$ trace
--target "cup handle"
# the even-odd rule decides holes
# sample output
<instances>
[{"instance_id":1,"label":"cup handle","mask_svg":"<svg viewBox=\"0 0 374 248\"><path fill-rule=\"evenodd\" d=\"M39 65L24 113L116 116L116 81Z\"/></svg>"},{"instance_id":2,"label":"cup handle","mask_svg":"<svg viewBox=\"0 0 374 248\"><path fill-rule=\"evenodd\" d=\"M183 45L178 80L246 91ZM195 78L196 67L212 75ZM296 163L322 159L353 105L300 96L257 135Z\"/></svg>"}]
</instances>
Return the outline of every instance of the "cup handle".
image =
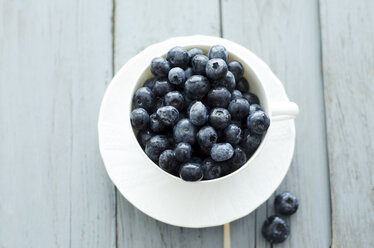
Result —
<instances>
[{"instance_id":1,"label":"cup handle","mask_svg":"<svg viewBox=\"0 0 374 248\"><path fill-rule=\"evenodd\" d=\"M272 114L271 120L274 121L280 121L284 120L295 119L299 112L299 108L297 104L293 102L287 101L281 101L279 102L274 102L270 104L271 116Z\"/></svg>"}]
</instances>

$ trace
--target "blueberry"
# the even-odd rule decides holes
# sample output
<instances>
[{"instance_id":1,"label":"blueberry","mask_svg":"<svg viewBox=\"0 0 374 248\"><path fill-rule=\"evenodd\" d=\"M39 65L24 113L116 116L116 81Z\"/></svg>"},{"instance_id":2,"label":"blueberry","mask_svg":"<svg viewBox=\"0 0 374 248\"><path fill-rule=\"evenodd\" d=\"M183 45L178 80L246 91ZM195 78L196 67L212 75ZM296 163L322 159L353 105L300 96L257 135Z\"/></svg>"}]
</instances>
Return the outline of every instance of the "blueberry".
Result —
<instances>
[{"instance_id":1,"label":"blueberry","mask_svg":"<svg viewBox=\"0 0 374 248\"><path fill-rule=\"evenodd\" d=\"M130 118L132 126L136 129L139 130L143 130L147 129L149 122L149 115L147 111L145 109L141 108L137 108L132 111L131 114Z\"/></svg>"},{"instance_id":2,"label":"blueberry","mask_svg":"<svg viewBox=\"0 0 374 248\"><path fill-rule=\"evenodd\" d=\"M173 126L179 119L179 112L175 107L171 106L166 106L159 108L156 113L158 114L157 115L162 124L166 126Z\"/></svg>"},{"instance_id":3,"label":"blueberry","mask_svg":"<svg viewBox=\"0 0 374 248\"><path fill-rule=\"evenodd\" d=\"M248 93L249 89L249 85L247 80L243 77L239 79L236 82L236 89L242 92L243 93Z\"/></svg>"},{"instance_id":4,"label":"blueberry","mask_svg":"<svg viewBox=\"0 0 374 248\"><path fill-rule=\"evenodd\" d=\"M180 112L179 116L179 120L185 119L189 118L188 117L185 111L181 111L183 112Z\"/></svg>"},{"instance_id":5,"label":"blueberry","mask_svg":"<svg viewBox=\"0 0 374 248\"><path fill-rule=\"evenodd\" d=\"M239 98L243 98L242 93L238 90L233 90L231 93L231 100L237 99Z\"/></svg>"},{"instance_id":6,"label":"blueberry","mask_svg":"<svg viewBox=\"0 0 374 248\"><path fill-rule=\"evenodd\" d=\"M163 96L167 93L173 90L173 85L169 83L166 79L157 79L154 86L152 90L156 96Z\"/></svg>"},{"instance_id":7,"label":"blueberry","mask_svg":"<svg viewBox=\"0 0 374 248\"><path fill-rule=\"evenodd\" d=\"M153 112L156 112L157 110L158 109L164 106L165 106L165 101L164 97L156 97L155 103L153 107Z\"/></svg>"},{"instance_id":8,"label":"blueberry","mask_svg":"<svg viewBox=\"0 0 374 248\"><path fill-rule=\"evenodd\" d=\"M153 107L154 101L154 94L153 94L151 89L147 87L141 87L143 88L139 88L135 93L133 97L133 103L136 109L137 108L143 108L148 111L151 111Z\"/></svg>"},{"instance_id":9,"label":"blueberry","mask_svg":"<svg viewBox=\"0 0 374 248\"><path fill-rule=\"evenodd\" d=\"M238 120L240 120L245 117L248 116L250 106L247 100L243 98L238 98L240 99L235 99L231 101L228 107L228 111L229 111L233 119Z\"/></svg>"},{"instance_id":10,"label":"blueberry","mask_svg":"<svg viewBox=\"0 0 374 248\"><path fill-rule=\"evenodd\" d=\"M260 105L256 104L252 104L251 103L250 108L249 114L251 114L257 111L263 111Z\"/></svg>"},{"instance_id":11,"label":"blueberry","mask_svg":"<svg viewBox=\"0 0 374 248\"><path fill-rule=\"evenodd\" d=\"M159 157L158 163L160 167L161 168L166 171L169 172L176 170L178 166L178 163L176 159L175 154L173 150L172 150L169 149L162 152Z\"/></svg>"},{"instance_id":12,"label":"blueberry","mask_svg":"<svg viewBox=\"0 0 374 248\"><path fill-rule=\"evenodd\" d=\"M196 74L204 75L207 73L205 72L206 64L207 64L209 60L207 56L203 55L197 55L192 58L191 63L193 71Z\"/></svg>"},{"instance_id":13,"label":"blueberry","mask_svg":"<svg viewBox=\"0 0 374 248\"><path fill-rule=\"evenodd\" d=\"M224 176L229 174L233 171L232 170L230 162L229 164L230 160L226 160L228 161L219 162L219 164L221 168L221 176Z\"/></svg>"},{"instance_id":14,"label":"blueberry","mask_svg":"<svg viewBox=\"0 0 374 248\"><path fill-rule=\"evenodd\" d=\"M200 157L195 156L191 157L191 159L187 162L198 164L200 166L203 162L203 161Z\"/></svg>"},{"instance_id":15,"label":"blueberry","mask_svg":"<svg viewBox=\"0 0 374 248\"><path fill-rule=\"evenodd\" d=\"M147 87L151 89L152 90L154 86L156 79L157 78L153 77L145 81L144 85L143 86L143 87Z\"/></svg>"},{"instance_id":16,"label":"blueberry","mask_svg":"<svg viewBox=\"0 0 374 248\"><path fill-rule=\"evenodd\" d=\"M222 168L221 167L220 163L218 163L212 159L210 158L206 158L208 159L205 159L201 167L203 172L203 178L207 180L219 178L221 175Z\"/></svg>"},{"instance_id":17,"label":"blueberry","mask_svg":"<svg viewBox=\"0 0 374 248\"><path fill-rule=\"evenodd\" d=\"M206 102L206 98L201 99L203 100L192 100L188 106L186 110L187 116L188 116L191 108L195 103L200 102L204 105L207 110L208 116L210 112L210 107L208 106Z\"/></svg>"},{"instance_id":18,"label":"blueberry","mask_svg":"<svg viewBox=\"0 0 374 248\"><path fill-rule=\"evenodd\" d=\"M236 146L234 149L234 154L232 158L231 158L229 162L230 162L233 169L233 170L237 170L238 169L246 163L247 159L247 157L245 151L240 146Z\"/></svg>"},{"instance_id":19,"label":"blueberry","mask_svg":"<svg viewBox=\"0 0 374 248\"><path fill-rule=\"evenodd\" d=\"M250 133L247 129L245 132L244 130L243 138L240 144L246 151L247 152L252 153L258 148L260 144L262 139L262 135L254 134L256 133Z\"/></svg>"},{"instance_id":20,"label":"blueberry","mask_svg":"<svg viewBox=\"0 0 374 248\"><path fill-rule=\"evenodd\" d=\"M161 57L157 57L153 59L152 59L150 67L150 69L153 74L158 77L165 77L167 76L170 69L170 65L168 61Z\"/></svg>"},{"instance_id":21,"label":"blueberry","mask_svg":"<svg viewBox=\"0 0 374 248\"><path fill-rule=\"evenodd\" d=\"M268 129L270 124L270 120L266 113L262 111L256 111L247 117L247 126L252 133L261 134L262 134Z\"/></svg>"},{"instance_id":22,"label":"blueberry","mask_svg":"<svg viewBox=\"0 0 374 248\"><path fill-rule=\"evenodd\" d=\"M150 117L150 121L149 125L151 130L156 133L159 133L163 131L166 127L160 120L156 113L153 113Z\"/></svg>"},{"instance_id":23,"label":"blueberry","mask_svg":"<svg viewBox=\"0 0 374 248\"><path fill-rule=\"evenodd\" d=\"M197 55L205 55L204 51L202 49L198 48L193 48L189 50L187 51L189 52L187 52L192 62L192 58Z\"/></svg>"},{"instance_id":24,"label":"blueberry","mask_svg":"<svg viewBox=\"0 0 374 248\"><path fill-rule=\"evenodd\" d=\"M179 111L181 111L184 107L184 98L182 94L180 92L176 91L172 91L167 93L164 98L165 100L165 105L169 106L173 106L174 107Z\"/></svg>"},{"instance_id":25,"label":"blueberry","mask_svg":"<svg viewBox=\"0 0 374 248\"><path fill-rule=\"evenodd\" d=\"M218 58L223 59L226 63L228 60L228 53L225 47L221 45L215 45L211 47L208 54L209 59Z\"/></svg>"},{"instance_id":26,"label":"blueberry","mask_svg":"<svg viewBox=\"0 0 374 248\"><path fill-rule=\"evenodd\" d=\"M192 67L187 67L189 68L185 69L185 74L186 80L192 76L193 74L193 72Z\"/></svg>"},{"instance_id":27,"label":"blueberry","mask_svg":"<svg viewBox=\"0 0 374 248\"><path fill-rule=\"evenodd\" d=\"M191 160L192 154L192 149L190 144L189 143L181 142L182 143L178 143L174 150L176 159L181 162L187 162L190 158Z\"/></svg>"},{"instance_id":28,"label":"blueberry","mask_svg":"<svg viewBox=\"0 0 374 248\"><path fill-rule=\"evenodd\" d=\"M199 75L193 75L186 81L185 86L185 92L187 96L191 99L198 100L202 99L208 92L210 88L210 84L207 78L203 76Z\"/></svg>"},{"instance_id":29,"label":"blueberry","mask_svg":"<svg viewBox=\"0 0 374 248\"><path fill-rule=\"evenodd\" d=\"M209 78L213 80L217 80L224 77L226 74L228 70L227 65L224 60L217 58L212 58L214 59L210 59L206 65L205 71L206 69L206 74L208 77Z\"/></svg>"},{"instance_id":30,"label":"blueberry","mask_svg":"<svg viewBox=\"0 0 374 248\"><path fill-rule=\"evenodd\" d=\"M246 126L242 124L244 123L243 122L245 123L246 121L247 120L243 121L244 119L242 120L231 120L231 124L235 124L236 125L242 129Z\"/></svg>"},{"instance_id":31,"label":"blueberry","mask_svg":"<svg viewBox=\"0 0 374 248\"><path fill-rule=\"evenodd\" d=\"M217 87L221 86L226 88L231 92L235 89L236 85L236 82L233 74L229 71L228 71L225 76L224 76L218 80L214 82L214 86Z\"/></svg>"},{"instance_id":32,"label":"blueberry","mask_svg":"<svg viewBox=\"0 0 374 248\"><path fill-rule=\"evenodd\" d=\"M229 143L233 145L235 145L239 144L241 140L242 132L241 128L235 124L230 124L229 126L224 129L224 140Z\"/></svg>"},{"instance_id":33,"label":"blueberry","mask_svg":"<svg viewBox=\"0 0 374 248\"><path fill-rule=\"evenodd\" d=\"M227 127L229 124L231 120L231 116L228 110L223 108L216 108L212 110L209 117L209 121L212 127L219 129L223 129Z\"/></svg>"},{"instance_id":34,"label":"blueberry","mask_svg":"<svg viewBox=\"0 0 374 248\"><path fill-rule=\"evenodd\" d=\"M278 216L274 215L269 217L268 217L263 224L262 229L262 234L265 239L269 242L274 244L282 242L288 238L290 232L290 228L287 222L282 218Z\"/></svg>"},{"instance_id":35,"label":"blueberry","mask_svg":"<svg viewBox=\"0 0 374 248\"><path fill-rule=\"evenodd\" d=\"M178 121L178 123L174 126L173 131L174 139L176 143L184 142L188 143L193 144L195 143L196 129L194 125L187 119L182 119Z\"/></svg>"},{"instance_id":36,"label":"blueberry","mask_svg":"<svg viewBox=\"0 0 374 248\"><path fill-rule=\"evenodd\" d=\"M236 61L232 61L228 63L228 70L232 72L236 80L237 80L243 77L244 71L243 67L240 62Z\"/></svg>"},{"instance_id":37,"label":"blueberry","mask_svg":"<svg viewBox=\"0 0 374 248\"><path fill-rule=\"evenodd\" d=\"M231 144L229 143L217 143L219 144L214 144L211 150L211 155L212 159L218 162L223 161L225 161L229 159L233 156L234 152L234 150Z\"/></svg>"},{"instance_id":38,"label":"blueberry","mask_svg":"<svg viewBox=\"0 0 374 248\"><path fill-rule=\"evenodd\" d=\"M217 142L218 138L218 137L217 133L213 127L209 126L204 126L198 131L197 136L197 141L201 148L210 148Z\"/></svg>"},{"instance_id":39,"label":"blueberry","mask_svg":"<svg viewBox=\"0 0 374 248\"><path fill-rule=\"evenodd\" d=\"M259 104L259 100L257 96L251 93L243 93L243 98L247 99L247 101L251 104Z\"/></svg>"},{"instance_id":40,"label":"blueberry","mask_svg":"<svg viewBox=\"0 0 374 248\"><path fill-rule=\"evenodd\" d=\"M137 135L137 139L142 148L144 149L146 144L150 138L151 138L156 135L152 132L152 131L148 129L149 130L139 131Z\"/></svg>"},{"instance_id":41,"label":"blueberry","mask_svg":"<svg viewBox=\"0 0 374 248\"><path fill-rule=\"evenodd\" d=\"M210 153L211 147L203 147L197 144L198 145L194 144L196 145L193 148L193 154L198 157L204 158L210 156Z\"/></svg>"},{"instance_id":42,"label":"blueberry","mask_svg":"<svg viewBox=\"0 0 374 248\"><path fill-rule=\"evenodd\" d=\"M180 67L184 69L188 66L190 58L185 48L178 46L176 46L168 51L166 58L169 62L172 68L173 67Z\"/></svg>"},{"instance_id":43,"label":"blueberry","mask_svg":"<svg viewBox=\"0 0 374 248\"><path fill-rule=\"evenodd\" d=\"M170 83L175 85L179 85L184 84L185 80L186 82L186 77L185 72L182 68L178 67L174 67L169 71L168 78Z\"/></svg>"},{"instance_id":44,"label":"blueberry","mask_svg":"<svg viewBox=\"0 0 374 248\"><path fill-rule=\"evenodd\" d=\"M148 140L147 144L146 142L145 152L150 159L154 161L158 161L159 157L160 154L169 147L169 143L167 137L163 135L156 135Z\"/></svg>"},{"instance_id":45,"label":"blueberry","mask_svg":"<svg viewBox=\"0 0 374 248\"><path fill-rule=\"evenodd\" d=\"M224 77L222 78L226 81L227 85L227 89L231 92L235 89L236 85L236 81L234 76L232 72L228 71Z\"/></svg>"},{"instance_id":46,"label":"blueberry","mask_svg":"<svg viewBox=\"0 0 374 248\"><path fill-rule=\"evenodd\" d=\"M208 111L206 107L202 102L198 101L194 102L189 108L188 113L191 123L197 126L201 126L205 124L208 120Z\"/></svg>"},{"instance_id":47,"label":"blueberry","mask_svg":"<svg viewBox=\"0 0 374 248\"><path fill-rule=\"evenodd\" d=\"M196 163L193 163L189 162L184 164L183 164L180 170L180 178L184 180L185 181L198 181L202 179L203 177L203 173L200 165Z\"/></svg>"},{"instance_id":48,"label":"blueberry","mask_svg":"<svg viewBox=\"0 0 374 248\"><path fill-rule=\"evenodd\" d=\"M289 192L284 192L280 194L279 194L275 197L274 204L275 212L279 214L286 215L291 215L295 213L297 211L299 204L297 197L293 194Z\"/></svg>"},{"instance_id":49,"label":"blueberry","mask_svg":"<svg viewBox=\"0 0 374 248\"><path fill-rule=\"evenodd\" d=\"M175 143L173 135L173 132L171 128L169 128L165 130L164 131L162 134L163 135L165 135L168 140L169 144L169 147L174 147Z\"/></svg>"},{"instance_id":50,"label":"blueberry","mask_svg":"<svg viewBox=\"0 0 374 248\"><path fill-rule=\"evenodd\" d=\"M192 103L196 101L195 100L190 98L186 95L184 93L183 97L184 95L185 108L187 105L187 107L191 106Z\"/></svg>"},{"instance_id":51,"label":"blueberry","mask_svg":"<svg viewBox=\"0 0 374 248\"><path fill-rule=\"evenodd\" d=\"M224 142L224 129L217 129L216 127L215 131L216 130L218 136L217 143L222 142Z\"/></svg>"},{"instance_id":52,"label":"blueberry","mask_svg":"<svg viewBox=\"0 0 374 248\"><path fill-rule=\"evenodd\" d=\"M209 107L220 107L225 108L227 107L229 103L231 98L231 94L226 88L222 87L219 87L212 89L208 92L207 97L207 103Z\"/></svg>"}]
</instances>

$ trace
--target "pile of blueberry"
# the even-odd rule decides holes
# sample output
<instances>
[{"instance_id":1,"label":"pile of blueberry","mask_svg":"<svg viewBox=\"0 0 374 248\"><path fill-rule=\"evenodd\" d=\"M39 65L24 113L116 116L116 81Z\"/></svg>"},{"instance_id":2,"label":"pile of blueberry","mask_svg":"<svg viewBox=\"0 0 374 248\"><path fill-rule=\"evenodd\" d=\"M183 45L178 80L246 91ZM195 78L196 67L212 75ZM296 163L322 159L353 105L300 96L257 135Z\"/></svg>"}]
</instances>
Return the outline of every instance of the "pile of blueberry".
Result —
<instances>
[{"instance_id":1,"label":"pile of blueberry","mask_svg":"<svg viewBox=\"0 0 374 248\"><path fill-rule=\"evenodd\" d=\"M134 109L131 114L131 122L133 127L139 131L137 137L140 144L149 158L155 162L164 170L187 181L209 180L224 176L240 168L255 151L260 144L263 135L270 125L270 120L259 104L259 100L257 96L249 92L250 88L247 80L243 77L244 69L239 61L229 61L228 51L221 45L211 46L207 57L201 48L193 48L187 51L185 48L177 46L168 51L166 58L160 57L154 58L150 64L150 70L155 76L145 81L144 85L136 91L133 97Z\"/></svg>"},{"instance_id":2,"label":"pile of blueberry","mask_svg":"<svg viewBox=\"0 0 374 248\"><path fill-rule=\"evenodd\" d=\"M277 215L273 215L267 218L263 224L262 229L262 233L265 239L271 243L280 243L287 239L289 235L290 231L290 227L286 220L279 216L280 215L289 216L293 214L297 211L299 204L297 197L293 194L289 192L284 192L279 194L275 197L274 204L274 208Z\"/></svg>"}]
</instances>

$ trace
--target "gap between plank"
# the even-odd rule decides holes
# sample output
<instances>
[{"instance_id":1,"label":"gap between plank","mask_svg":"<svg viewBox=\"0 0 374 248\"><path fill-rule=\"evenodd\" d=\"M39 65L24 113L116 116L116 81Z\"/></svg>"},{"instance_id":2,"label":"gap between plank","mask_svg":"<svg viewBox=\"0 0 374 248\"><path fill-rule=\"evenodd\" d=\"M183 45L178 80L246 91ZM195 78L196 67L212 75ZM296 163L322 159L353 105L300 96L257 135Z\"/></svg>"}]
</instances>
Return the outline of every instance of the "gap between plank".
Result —
<instances>
[{"instance_id":1,"label":"gap between plank","mask_svg":"<svg viewBox=\"0 0 374 248\"><path fill-rule=\"evenodd\" d=\"M114 77L115 73L116 65L115 61L116 43L116 34L115 30L116 26L116 0L112 0L112 8L111 27L112 47L112 78ZM114 223L115 231L115 248L118 248L118 201L117 196L118 198L118 191L114 185L113 184L114 194L114 213L115 225Z\"/></svg>"},{"instance_id":2,"label":"gap between plank","mask_svg":"<svg viewBox=\"0 0 374 248\"><path fill-rule=\"evenodd\" d=\"M320 0L318 2L317 0L318 20L319 34L320 50L320 54L321 68L320 66L321 73L321 77L323 96L324 96L322 100L323 102L323 110L325 119L324 122L324 128L325 136L324 134L325 139L327 159L327 164L328 176L327 178L329 190L328 189L329 194L329 198L330 202L329 201L330 209L330 236L331 238L330 243L330 247L334 247L333 244L334 237L333 236L333 222L332 217L333 219L332 198L331 186L330 173L330 163L328 147L327 129L327 125L326 106L325 100L326 98L324 89L325 81L323 65L323 52L322 31L321 22L322 24L321 17L321 4Z\"/></svg>"},{"instance_id":3,"label":"gap between plank","mask_svg":"<svg viewBox=\"0 0 374 248\"><path fill-rule=\"evenodd\" d=\"M115 23L116 21L116 0L112 0L112 9L111 26L112 44L112 77L114 77L115 73L116 66L115 61L116 43L115 29L116 27Z\"/></svg>"},{"instance_id":4,"label":"gap between plank","mask_svg":"<svg viewBox=\"0 0 374 248\"><path fill-rule=\"evenodd\" d=\"M231 248L231 241L230 226L230 222L223 225L223 247L226 248ZM223 26L222 7L222 0L218 0L219 16L219 34L222 39L223 37Z\"/></svg>"},{"instance_id":5,"label":"gap between plank","mask_svg":"<svg viewBox=\"0 0 374 248\"><path fill-rule=\"evenodd\" d=\"M223 21L222 6L222 0L218 0L219 12L219 33L221 38L223 38Z\"/></svg>"},{"instance_id":6,"label":"gap between plank","mask_svg":"<svg viewBox=\"0 0 374 248\"><path fill-rule=\"evenodd\" d=\"M72 91L73 89L71 85L69 96L70 106L70 162L69 181L69 195L70 199L69 208L69 248L73 247L72 246L72 197L73 199L72 192L72 174L73 154L73 143L74 145L73 138L73 100Z\"/></svg>"}]
</instances>

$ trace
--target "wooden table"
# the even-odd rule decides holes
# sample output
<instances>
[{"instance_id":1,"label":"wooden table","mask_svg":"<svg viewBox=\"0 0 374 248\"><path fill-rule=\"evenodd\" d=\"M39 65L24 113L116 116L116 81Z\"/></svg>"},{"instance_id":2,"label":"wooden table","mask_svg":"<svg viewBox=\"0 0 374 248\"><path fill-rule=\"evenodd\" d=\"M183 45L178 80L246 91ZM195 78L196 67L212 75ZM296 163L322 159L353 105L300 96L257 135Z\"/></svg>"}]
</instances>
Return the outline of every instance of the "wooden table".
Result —
<instances>
[{"instance_id":1,"label":"wooden table","mask_svg":"<svg viewBox=\"0 0 374 248\"><path fill-rule=\"evenodd\" d=\"M298 213L289 219L292 231L288 240L278 247L356 247L374 247L374 14L374 0L207 0L203 1L137 0L67 0L63 1L0 0L0 248L43 247L174 247L222 247L223 228L187 229L163 224L143 214L127 202L116 190L106 173L98 150L97 131L97 118L101 99L113 75L127 60L150 44L175 36L198 34L221 36L244 45L268 63L284 84L291 100L298 102L301 112L296 121L297 135L295 155L289 173L277 192L289 190L297 194L301 203ZM260 235L261 222L273 212L272 198L253 213L231 224L232 247L271 247Z\"/></svg>"}]
</instances>

